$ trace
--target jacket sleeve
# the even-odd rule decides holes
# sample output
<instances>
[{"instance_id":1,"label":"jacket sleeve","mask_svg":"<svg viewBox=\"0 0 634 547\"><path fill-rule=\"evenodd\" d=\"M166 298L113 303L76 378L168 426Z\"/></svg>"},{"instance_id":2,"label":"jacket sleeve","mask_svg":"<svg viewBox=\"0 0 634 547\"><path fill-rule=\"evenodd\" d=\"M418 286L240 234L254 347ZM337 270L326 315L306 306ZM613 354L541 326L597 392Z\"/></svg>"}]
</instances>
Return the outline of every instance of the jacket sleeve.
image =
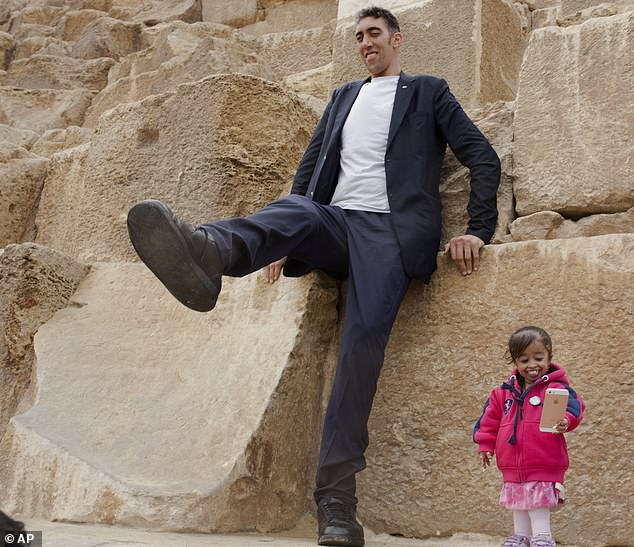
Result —
<instances>
[{"instance_id":1,"label":"jacket sleeve","mask_svg":"<svg viewBox=\"0 0 634 547\"><path fill-rule=\"evenodd\" d=\"M499 397L496 396L496 390L493 391L484 406L482 414L476 423L473 434L473 440L479 445L478 452L486 452L495 453L495 446L501 420L502 414Z\"/></svg>"},{"instance_id":2,"label":"jacket sleeve","mask_svg":"<svg viewBox=\"0 0 634 547\"><path fill-rule=\"evenodd\" d=\"M552 387L565 388L569 393L569 395L566 412L566 417L569 424L567 430L569 432L577 428L583 418L583 414L585 409L585 403L579 394L570 386L566 384L558 383L553 382Z\"/></svg>"},{"instance_id":3,"label":"jacket sleeve","mask_svg":"<svg viewBox=\"0 0 634 547\"><path fill-rule=\"evenodd\" d=\"M484 136L466 114L450 91L446 81L441 79L441 85L436 91L434 104L437 127L460 162L470 170L471 180L470 195L467 210L470 218L467 233L478 237L487 244L494 233L497 221L497 190L499 185L501 172L500 161L496 153Z\"/></svg>"},{"instance_id":4,"label":"jacket sleeve","mask_svg":"<svg viewBox=\"0 0 634 547\"><path fill-rule=\"evenodd\" d=\"M306 195L309 184L319 157L331 109L338 91L336 88L314 132L301 160L295 175L293 184L290 193L293 194Z\"/></svg>"}]
</instances>

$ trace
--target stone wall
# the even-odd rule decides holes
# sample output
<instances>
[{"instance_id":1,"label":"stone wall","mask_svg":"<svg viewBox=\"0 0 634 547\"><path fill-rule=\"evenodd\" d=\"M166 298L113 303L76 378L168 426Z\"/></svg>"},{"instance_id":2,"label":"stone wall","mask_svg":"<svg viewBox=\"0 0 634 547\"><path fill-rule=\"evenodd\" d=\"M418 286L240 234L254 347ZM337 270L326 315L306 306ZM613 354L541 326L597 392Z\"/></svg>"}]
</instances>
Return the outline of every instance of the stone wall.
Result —
<instances>
[{"instance_id":1,"label":"stone wall","mask_svg":"<svg viewBox=\"0 0 634 547\"><path fill-rule=\"evenodd\" d=\"M0 257L0 372L6 387L0 399L0 507L21 516L182 530L262 531L292 528L306 514L315 515L310 498L322 415L335 365L346 288L317 275L267 286L255 276L227 282L215 313L203 316L179 307L137 261L124 231L126 212L135 201L151 197L166 200L178 214L193 222L248 213L287 192L306 144L335 85L367 76L353 44L354 14L371 3L359 0L7 0L0 5L0 246L5 248ZM395 326L370 423L369 469L359 477L360 517L373 530L420 537L475 531L502 536L509 528L510 516L495 505L501 477L495 469L481 473L469 433L490 390L510 372L503 353L508 334L530 322L552 332L556 361L565 366L589 407L582 426L568 436L572 465L567 478L570 505L553 518L556 539L582 547L631 543L633 481L624 466L634 430L627 417L634 316L634 175L631 161L634 139L634 0L384 0L402 22L404 71L442 76L502 158L498 227L477 274L464 279L443 255L430 286L412 284ZM449 150L442 170L443 242L465 230L470 175ZM617 398L619 411L605 403Z\"/></svg>"}]
</instances>

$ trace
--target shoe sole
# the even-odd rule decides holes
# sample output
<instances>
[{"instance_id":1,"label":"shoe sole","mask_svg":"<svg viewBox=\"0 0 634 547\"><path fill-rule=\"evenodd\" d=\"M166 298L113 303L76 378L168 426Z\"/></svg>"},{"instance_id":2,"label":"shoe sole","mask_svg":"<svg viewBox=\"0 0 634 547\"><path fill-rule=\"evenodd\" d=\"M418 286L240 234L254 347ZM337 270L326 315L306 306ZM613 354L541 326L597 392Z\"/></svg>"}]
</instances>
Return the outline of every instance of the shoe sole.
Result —
<instances>
[{"instance_id":1,"label":"shoe sole","mask_svg":"<svg viewBox=\"0 0 634 547\"><path fill-rule=\"evenodd\" d=\"M322 546L339 547L364 547L364 538L352 538L348 536L326 535L321 535L318 540L318 545Z\"/></svg>"},{"instance_id":2,"label":"shoe sole","mask_svg":"<svg viewBox=\"0 0 634 547\"><path fill-rule=\"evenodd\" d=\"M214 283L200 267L192 257L184 237L174 222L172 213L168 207L156 200L146 200L134 206L128 213L127 223L130 240L139 257L176 299L190 309L201 312L206 312L214 309L220 290L220 271L218 275L218 284Z\"/></svg>"}]
</instances>

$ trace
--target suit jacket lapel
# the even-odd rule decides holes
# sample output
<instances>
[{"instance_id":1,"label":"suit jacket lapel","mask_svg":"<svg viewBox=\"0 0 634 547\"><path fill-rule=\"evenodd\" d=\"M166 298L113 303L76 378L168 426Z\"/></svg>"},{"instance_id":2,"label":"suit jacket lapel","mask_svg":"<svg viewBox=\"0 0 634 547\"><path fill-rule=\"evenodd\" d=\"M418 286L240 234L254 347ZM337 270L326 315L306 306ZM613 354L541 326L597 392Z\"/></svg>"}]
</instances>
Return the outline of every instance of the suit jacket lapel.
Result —
<instances>
[{"instance_id":1,"label":"suit jacket lapel","mask_svg":"<svg viewBox=\"0 0 634 547\"><path fill-rule=\"evenodd\" d=\"M388 150L402 122L410 102L413 95L413 91L412 78L403 72L401 72L396 91L387 144Z\"/></svg>"},{"instance_id":2,"label":"suit jacket lapel","mask_svg":"<svg viewBox=\"0 0 634 547\"><path fill-rule=\"evenodd\" d=\"M371 79L369 77L365 80L353 82L347 85L341 94L341 100L335 116L331 137L330 147L334 145L338 145L341 133L346 120L362 86Z\"/></svg>"}]
</instances>

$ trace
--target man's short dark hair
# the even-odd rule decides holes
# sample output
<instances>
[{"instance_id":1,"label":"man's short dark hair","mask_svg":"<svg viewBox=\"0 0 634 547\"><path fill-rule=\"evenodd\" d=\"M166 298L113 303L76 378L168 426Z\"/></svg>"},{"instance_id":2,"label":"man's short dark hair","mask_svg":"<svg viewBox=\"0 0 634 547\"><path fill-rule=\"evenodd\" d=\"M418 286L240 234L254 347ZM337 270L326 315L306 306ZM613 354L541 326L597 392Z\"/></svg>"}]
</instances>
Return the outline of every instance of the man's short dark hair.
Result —
<instances>
[{"instance_id":1,"label":"man's short dark hair","mask_svg":"<svg viewBox=\"0 0 634 547\"><path fill-rule=\"evenodd\" d=\"M400 27L398 21L394 15L387 9L375 6L373 6L360 10L357 14L357 24L363 19L367 17L382 18L385 22L390 33L400 32Z\"/></svg>"}]
</instances>

